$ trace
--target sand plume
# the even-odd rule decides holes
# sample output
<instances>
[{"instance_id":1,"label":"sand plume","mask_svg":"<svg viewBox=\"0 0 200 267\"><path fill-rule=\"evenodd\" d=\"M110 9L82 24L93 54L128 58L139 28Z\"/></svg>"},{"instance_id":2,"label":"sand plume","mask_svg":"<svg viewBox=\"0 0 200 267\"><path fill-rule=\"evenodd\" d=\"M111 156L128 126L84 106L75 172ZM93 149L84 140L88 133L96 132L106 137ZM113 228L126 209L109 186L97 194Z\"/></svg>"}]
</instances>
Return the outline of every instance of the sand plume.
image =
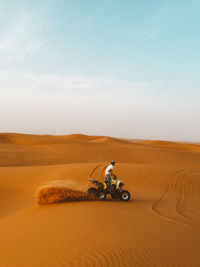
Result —
<instances>
[{"instance_id":1,"label":"sand plume","mask_svg":"<svg viewBox=\"0 0 200 267\"><path fill-rule=\"evenodd\" d=\"M44 205L58 203L74 201L83 201L96 200L96 198L83 191L80 190L80 186L79 186L74 182L70 180L65 181L59 180L54 180L56 181L52 181L46 185L39 188L37 192L37 204L40 205Z\"/></svg>"}]
</instances>

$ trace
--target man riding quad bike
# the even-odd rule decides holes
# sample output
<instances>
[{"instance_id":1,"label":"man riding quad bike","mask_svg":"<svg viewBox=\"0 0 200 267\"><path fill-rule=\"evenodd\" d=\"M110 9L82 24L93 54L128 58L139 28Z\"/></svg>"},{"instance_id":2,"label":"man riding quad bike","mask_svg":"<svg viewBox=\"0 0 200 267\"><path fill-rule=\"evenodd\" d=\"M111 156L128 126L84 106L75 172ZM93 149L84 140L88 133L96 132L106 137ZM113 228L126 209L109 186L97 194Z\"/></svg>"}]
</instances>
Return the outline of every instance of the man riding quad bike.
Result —
<instances>
[{"instance_id":1,"label":"man riding quad bike","mask_svg":"<svg viewBox=\"0 0 200 267\"><path fill-rule=\"evenodd\" d=\"M105 200L108 194L110 194L113 199L120 199L124 201L128 201L130 198L130 193L127 191L123 189L123 187L124 183L122 181L118 180L116 175L114 175L113 177L108 188L108 181L99 181L95 179L89 178L88 180L92 182L97 188L93 187L92 187L88 189L88 193L97 197L101 200Z\"/></svg>"},{"instance_id":2,"label":"man riding quad bike","mask_svg":"<svg viewBox=\"0 0 200 267\"><path fill-rule=\"evenodd\" d=\"M105 178L107 182L107 188L110 188L111 182L111 177L115 176L114 175L113 170L114 170L115 162L113 159L111 162L111 164L109 164L105 170Z\"/></svg>"}]
</instances>

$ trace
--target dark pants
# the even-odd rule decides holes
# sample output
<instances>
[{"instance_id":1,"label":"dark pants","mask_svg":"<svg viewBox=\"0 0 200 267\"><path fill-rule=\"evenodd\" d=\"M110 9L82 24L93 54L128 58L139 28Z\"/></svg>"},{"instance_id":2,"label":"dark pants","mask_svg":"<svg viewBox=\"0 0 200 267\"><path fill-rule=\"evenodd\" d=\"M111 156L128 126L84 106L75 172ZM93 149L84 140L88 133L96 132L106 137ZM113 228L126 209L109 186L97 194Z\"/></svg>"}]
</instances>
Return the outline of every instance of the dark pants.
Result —
<instances>
[{"instance_id":1,"label":"dark pants","mask_svg":"<svg viewBox=\"0 0 200 267\"><path fill-rule=\"evenodd\" d=\"M106 175L107 184L107 188L110 188L111 182L111 178L109 174Z\"/></svg>"}]
</instances>

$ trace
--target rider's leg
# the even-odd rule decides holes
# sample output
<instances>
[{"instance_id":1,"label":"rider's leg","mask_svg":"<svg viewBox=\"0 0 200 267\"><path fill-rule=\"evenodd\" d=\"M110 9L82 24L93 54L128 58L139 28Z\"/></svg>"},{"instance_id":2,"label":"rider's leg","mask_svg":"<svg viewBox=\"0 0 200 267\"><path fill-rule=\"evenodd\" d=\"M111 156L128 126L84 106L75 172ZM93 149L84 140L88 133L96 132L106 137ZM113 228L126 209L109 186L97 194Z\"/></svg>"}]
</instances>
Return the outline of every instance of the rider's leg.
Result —
<instances>
[{"instance_id":1,"label":"rider's leg","mask_svg":"<svg viewBox=\"0 0 200 267\"><path fill-rule=\"evenodd\" d=\"M109 174L106 175L107 183L107 187L109 190L111 183L111 178Z\"/></svg>"}]
</instances>

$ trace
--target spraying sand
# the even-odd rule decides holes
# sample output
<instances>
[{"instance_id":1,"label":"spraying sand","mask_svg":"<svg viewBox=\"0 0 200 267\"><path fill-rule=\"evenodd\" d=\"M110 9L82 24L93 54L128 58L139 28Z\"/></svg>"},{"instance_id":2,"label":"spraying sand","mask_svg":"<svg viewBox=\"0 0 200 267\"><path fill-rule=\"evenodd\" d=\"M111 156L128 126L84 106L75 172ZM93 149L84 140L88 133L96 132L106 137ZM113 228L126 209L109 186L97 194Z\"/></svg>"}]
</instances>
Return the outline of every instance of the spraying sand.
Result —
<instances>
[{"instance_id":1,"label":"spraying sand","mask_svg":"<svg viewBox=\"0 0 200 267\"><path fill-rule=\"evenodd\" d=\"M92 196L85 192L78 190L78 186L75 182L68 180L69 181L55 180L57 181L52 181L50 182L46 185L39 188L37 192L37 201L38 205L44 205L58 203L73 201L83 201L96 200L98 199L93 196Z\"/></svg>"}]
</instances>

